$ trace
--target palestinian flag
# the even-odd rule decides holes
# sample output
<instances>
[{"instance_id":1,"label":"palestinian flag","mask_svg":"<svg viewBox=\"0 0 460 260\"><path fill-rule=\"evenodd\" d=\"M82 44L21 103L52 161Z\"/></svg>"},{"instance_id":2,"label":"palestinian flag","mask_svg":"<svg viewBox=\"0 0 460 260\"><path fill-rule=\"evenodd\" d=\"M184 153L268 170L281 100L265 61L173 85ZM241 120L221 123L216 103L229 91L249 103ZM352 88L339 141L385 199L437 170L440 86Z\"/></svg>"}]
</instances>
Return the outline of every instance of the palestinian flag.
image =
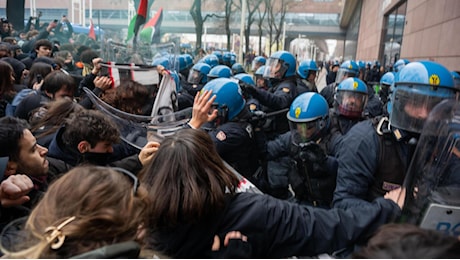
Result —
<instances>
[{"instance_id":1,"label":"palestinian flag","mask_svg":"<svg viewBox=\"0 0 460 260\"><path fill-rule=\"evenodd\" d=\"M137 13L131 20L129 24L127 37L126 42L132 39L135 34L137 36L140 26L145 23L148 17L148 10L150 10L150 8L154 1L144 0L135 0L135 5L137 8Z\"/></svg>"},{"instance_id":2,"label":"palestinian flag","mask_svg":"<svg viewBox=\"0 0 460 260\"><path fill-rule=\"evenodd\" d=\"M149 20L144 26L144 27L140 33L140 39L144 42L151 44L152 43L159 43L160 41L160 30L161 24L163 17L163 10L161 7L157 12L154 17Z\"/></svg>"}]
</instances>

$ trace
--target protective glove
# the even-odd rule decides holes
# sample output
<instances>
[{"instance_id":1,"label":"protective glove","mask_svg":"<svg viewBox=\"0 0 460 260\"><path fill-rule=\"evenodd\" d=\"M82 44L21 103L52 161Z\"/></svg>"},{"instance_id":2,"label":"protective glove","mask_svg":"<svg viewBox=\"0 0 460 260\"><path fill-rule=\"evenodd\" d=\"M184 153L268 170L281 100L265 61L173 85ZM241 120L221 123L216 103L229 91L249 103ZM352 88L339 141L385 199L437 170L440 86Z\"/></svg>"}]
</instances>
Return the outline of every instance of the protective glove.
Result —
<instances>
[{"instance_id":1,"label":"protective glove","mask_svg":"<svg viewBox=\"0 0 460 260\"><path fill-rule=\"evenodd\" d=\"M311 163L322 165L326 161L327 157L326 153L325 152L316 142L312 141L302 145L300 151L300 157L305 160Z\"/></svg>"},{"instance_id":2,"label":"protective glove","mask_svg":"<svg viewBox=\"0 0 460 260\"><path fill-rule=\"evenodd\" d=\"M243 95L246 96L253 95L257 93L256 87L255 86L242 81L240 81L239 84L243 92Z\"/></svg>"}]
</instances>

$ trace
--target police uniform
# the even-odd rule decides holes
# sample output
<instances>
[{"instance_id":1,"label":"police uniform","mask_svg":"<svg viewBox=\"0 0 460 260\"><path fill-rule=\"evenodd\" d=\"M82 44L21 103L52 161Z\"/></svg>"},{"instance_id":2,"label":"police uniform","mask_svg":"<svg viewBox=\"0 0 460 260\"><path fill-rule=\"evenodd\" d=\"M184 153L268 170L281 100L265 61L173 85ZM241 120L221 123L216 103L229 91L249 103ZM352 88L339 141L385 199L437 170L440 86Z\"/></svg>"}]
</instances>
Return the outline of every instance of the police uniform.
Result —
<instances>
[{"instance_id":1,"label":"police uniform","mask_svg":"<svg viewBox=\"0 0 460 260\"><path fill-rule=\"evenodd\" d=\"M400 186L404 179L406 170L414 147L403 137L398 141L391 132L380 135L376 133L375 124L372 120L366 120L356 124L347 134L343 136L342 144L339 149L338 156L339 160L337 178L337 186L334 193L333 206L342 208L357 207L367 204L375 198L383 195L388 191L392 190ZM403 131L397 131L399 134Z\"/></svg>"},{"instance_id":2,"label":"police uniform","mask_svg":"<svg viewBox=\"0 0 460 260\"><path fill-rule=\"evenodd\" d=\"M261 89L255 88L252 89L252 96L260 102L263 105L268 109L263 112L269 112L281 110L289 107L292 102L297 95L297 88L294 78L289 80L285 80L281 82L276 86L272 88L267 91ZM289 129L288 123L285 114L281 113L282 114L277 115L272 118L272 124L269 129L265 129L268 134L270 139L279 134L286 133Z\"/></svg>"}]
</instances>

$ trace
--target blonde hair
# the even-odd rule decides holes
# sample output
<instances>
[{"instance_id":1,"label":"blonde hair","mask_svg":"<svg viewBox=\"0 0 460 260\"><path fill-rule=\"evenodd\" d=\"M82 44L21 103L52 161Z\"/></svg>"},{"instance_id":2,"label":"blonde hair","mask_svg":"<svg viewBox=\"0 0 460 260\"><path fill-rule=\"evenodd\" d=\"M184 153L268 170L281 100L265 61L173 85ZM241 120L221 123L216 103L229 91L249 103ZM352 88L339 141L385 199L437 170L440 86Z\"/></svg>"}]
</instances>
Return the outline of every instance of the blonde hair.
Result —
<instances>
[{"instance_id":1,"label":"blonde hair","mask_svg":"<svg viewBox=\"0 0 460 260\"><path fill-rule=\"evenodd\" d=\"M134 183L125 173L108 167L88 166L80 166L74 168L53 183L40 201L31 213L26 223L25 230L29 238L24 242L26 246L33 244L27 249L12 253L1 246L6 258L67 258L111 244L138 239L139 228L147 225L148 218L146 212L148 201L146 189L142 186L135 188Z\"/></svg>"}]
</instances>

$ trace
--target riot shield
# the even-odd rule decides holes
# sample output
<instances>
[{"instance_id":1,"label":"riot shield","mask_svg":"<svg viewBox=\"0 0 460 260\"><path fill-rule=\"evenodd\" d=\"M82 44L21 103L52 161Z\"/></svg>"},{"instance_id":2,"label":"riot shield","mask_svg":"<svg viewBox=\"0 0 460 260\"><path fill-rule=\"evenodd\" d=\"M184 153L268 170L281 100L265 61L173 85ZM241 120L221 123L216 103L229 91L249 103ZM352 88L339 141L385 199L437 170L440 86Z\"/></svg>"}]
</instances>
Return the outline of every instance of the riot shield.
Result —
<instances>
[{"instance_id":1,"label":"riot shield","mask_svg":"<svg viewBox=\"0 0 460 260\"><path fill-rule=\"evenodd\" d=\"M438 230L450 235L460 236L460 103L455 100L445 100L436 106L431 112L425 124L403 184L407 191L405 204L403 208L403 213L400 221L418 225L423 228Z\"/></svg>"},{"instance_id":2,"label":"riot shield","mask_svg":"<svg viewBox=\"0 0 460 260\"><path fill-rule=\"evenodd\" d=\"M120 132L120 136L123 141L140 150L149 141L161 142L165 137L174 134L181 129L183 129L185 124L192 118L192 107L163 115L151 116L144 116L131 114L117 109L106 103L98 97L90 90L88 88L84 88L84 90L95 106L95 108L101 111L110 117L117 126ZM239 192L263 193L258 188L224 161L225 166L231 170L236 175L240 181L238 189Z\"/></svg>"}]
</instances>

